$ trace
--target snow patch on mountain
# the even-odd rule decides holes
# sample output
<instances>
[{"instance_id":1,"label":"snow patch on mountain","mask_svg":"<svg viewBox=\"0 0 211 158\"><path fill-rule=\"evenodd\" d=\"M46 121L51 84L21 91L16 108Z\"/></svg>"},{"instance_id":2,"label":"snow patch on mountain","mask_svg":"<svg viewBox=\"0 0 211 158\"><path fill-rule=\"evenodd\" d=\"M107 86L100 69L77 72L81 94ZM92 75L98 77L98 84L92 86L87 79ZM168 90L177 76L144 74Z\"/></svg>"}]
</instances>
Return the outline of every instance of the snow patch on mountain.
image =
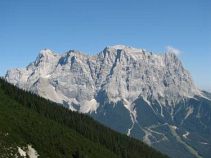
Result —
<instances>
[{"instance_id":1,"label":"snow patch on mountain","mask_svg":"<svg viewBox=\"0 0 211 158\"><path fill-rule=\"evenodd\" d=\"M190 133L189 132L185 132L187 133L183 134L183 136L186 140L187 139Z\"/></svg>"},{"instance_id":2,"label":"snow patch on mountain","mask_svg":"<svg viewBox=\"0 0 211 158\"><path fill-rule=\"evenodd\" d=\"M187 110L187 111L186 115L184 119L186 119L192 114L194 110L192 106L191 108L190 105Z\"/></svg>"}]
</instances>

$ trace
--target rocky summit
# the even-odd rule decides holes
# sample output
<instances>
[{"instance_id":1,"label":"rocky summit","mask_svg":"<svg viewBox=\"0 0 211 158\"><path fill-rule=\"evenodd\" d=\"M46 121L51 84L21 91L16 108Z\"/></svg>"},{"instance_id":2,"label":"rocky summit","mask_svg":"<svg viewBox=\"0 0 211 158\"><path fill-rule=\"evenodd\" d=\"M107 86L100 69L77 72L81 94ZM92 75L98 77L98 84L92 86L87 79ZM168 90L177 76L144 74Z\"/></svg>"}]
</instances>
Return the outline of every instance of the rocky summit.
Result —
<instances>
[{"instance_id":1,"label":"rocky summit","mask_svg":"<svg viewBox=\"0 0 211 158\"><path fill-rule=\"evenodd\" d=\"M154 53L141 49L134 48L122 45L114 45L106 48L96 55L90 56L75 50L71 50L63 54L58 54L48 49L41 50L35 61L30 64L25 68L18 68L9 70L5 76L7 81L25 90L30 91L60 104L71 110L89 114L95 119L113 129L141 140L172 157L199 158L208 158L211 154L211 94L197 88L193 81L189 72L185 69L175 53L171 51L161 54Z\"/></svg>"}]
</instances>

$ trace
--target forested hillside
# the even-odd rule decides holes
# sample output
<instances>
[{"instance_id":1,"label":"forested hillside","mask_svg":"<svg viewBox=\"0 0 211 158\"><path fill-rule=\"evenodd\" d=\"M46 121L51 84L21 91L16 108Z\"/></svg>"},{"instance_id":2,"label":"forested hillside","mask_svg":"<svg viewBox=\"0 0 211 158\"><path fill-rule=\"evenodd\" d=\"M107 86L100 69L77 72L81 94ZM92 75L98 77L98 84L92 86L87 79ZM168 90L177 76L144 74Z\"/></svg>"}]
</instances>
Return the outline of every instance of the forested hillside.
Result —
<instances>
[{"instance_id":1,"label":"forested hillside","mask_svg":"<svg viewBox=\"0 0 211 158\"><path fill-rule=\"evenodd\" d=\"M111 157L134 158L165 158L166 156L139 141L122 134L120 134L100 124L88 116L86 115L70 111L57 104L26 91L21 90L1 79L0 80L0 156L1 158L20 156L18 152L18 147L23 149L30 145L35 149L40 158L72 158L93 158L106 157L113 158Z\"/></svg>"}]
</instances>

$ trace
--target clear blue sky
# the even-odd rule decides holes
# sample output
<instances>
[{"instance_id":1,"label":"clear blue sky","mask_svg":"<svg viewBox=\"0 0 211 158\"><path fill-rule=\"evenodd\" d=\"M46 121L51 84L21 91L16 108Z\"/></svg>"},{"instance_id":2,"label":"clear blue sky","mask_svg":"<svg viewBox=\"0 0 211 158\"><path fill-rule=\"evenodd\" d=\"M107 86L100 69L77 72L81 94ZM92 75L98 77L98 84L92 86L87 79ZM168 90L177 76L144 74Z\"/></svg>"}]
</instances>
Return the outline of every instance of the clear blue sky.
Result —
<instances>
[{"instance_id":1,"label":"clear blue sky","mask_svg":"<svg viewBox=\"0 0 211 158\"><path fill-rule=\"evenodd\" d=\"M49 48L58 52L62 52L71 49L77 49L89 53L96 53L103 49L106 45L123 44L135 47L144 48L151 51L163 52L166 46L172 46L182 51L180 57L186 67L191 73L198 86L211 91L211 0L32 0L0 0L0 75L4 75L7 69L15 67L21 67L25 66L30 62L34 60L41 48Z\"/></svg>"}]
</instances>

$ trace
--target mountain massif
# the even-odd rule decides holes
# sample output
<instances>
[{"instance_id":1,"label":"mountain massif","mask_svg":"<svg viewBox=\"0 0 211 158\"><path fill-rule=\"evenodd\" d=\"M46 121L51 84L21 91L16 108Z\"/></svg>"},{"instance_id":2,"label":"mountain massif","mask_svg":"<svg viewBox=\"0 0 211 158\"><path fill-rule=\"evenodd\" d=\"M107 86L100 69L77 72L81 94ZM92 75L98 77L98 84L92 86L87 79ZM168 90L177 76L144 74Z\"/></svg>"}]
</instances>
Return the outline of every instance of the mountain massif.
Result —
<instances>
[{"instance_id":1,"label":"mountain massif","mask_svg":"<svg viewBox=\"0 0 211 158\"><path fill-rule=\"evenodd\" d=\"M57 54L48 49L42 50L35 61L30 64L25 68L18 68L9 70L4 78L9 82L20 88L34 93L58 103L71 110L87 114L107 126L115 130L141 140L164 153L174 158L180 157L191 158L208 158L211 154L211 94L198 89L194 83L189 73L183 66L181 62L173 52L167 52L163 54L155 54L146 50L129 47L122 45L107 47L102 51L96 55L92 56L86 55L78 51L71 50L63 54Z\"/></svg>"}]
</instances>

